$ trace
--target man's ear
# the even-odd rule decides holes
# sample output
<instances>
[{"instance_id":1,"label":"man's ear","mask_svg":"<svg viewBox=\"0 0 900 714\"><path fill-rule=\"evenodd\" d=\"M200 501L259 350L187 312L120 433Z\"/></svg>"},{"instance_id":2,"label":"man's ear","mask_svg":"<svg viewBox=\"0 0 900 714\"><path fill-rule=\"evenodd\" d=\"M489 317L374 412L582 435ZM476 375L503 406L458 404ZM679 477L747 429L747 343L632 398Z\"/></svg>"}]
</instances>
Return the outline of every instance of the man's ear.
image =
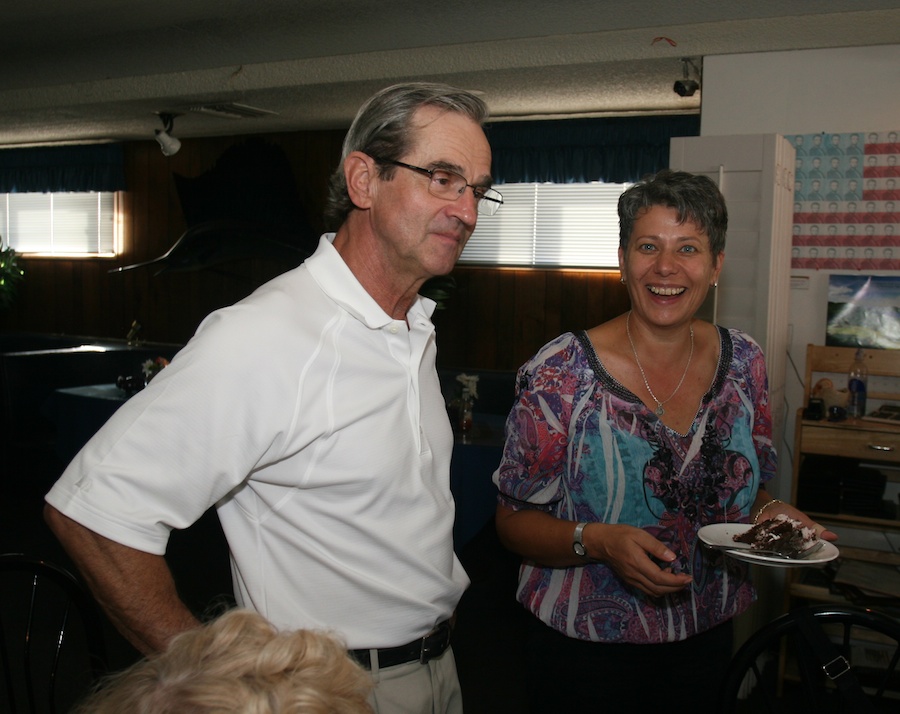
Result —
<instances>
[{"instance_id":1,"label":"man's ear","mask_svg":"<svg viewBox=\"0 0 900 714\"><path fill-rule=\"evenodd\" d=\"M358 151L354 151L349 154L344 162L344 171L349 196L354 205L359 208L364 209L371 207L372 197L371 193L374 188L374 179L376 169L374 160L365 153Z\"/></svg>"}]
</instances>

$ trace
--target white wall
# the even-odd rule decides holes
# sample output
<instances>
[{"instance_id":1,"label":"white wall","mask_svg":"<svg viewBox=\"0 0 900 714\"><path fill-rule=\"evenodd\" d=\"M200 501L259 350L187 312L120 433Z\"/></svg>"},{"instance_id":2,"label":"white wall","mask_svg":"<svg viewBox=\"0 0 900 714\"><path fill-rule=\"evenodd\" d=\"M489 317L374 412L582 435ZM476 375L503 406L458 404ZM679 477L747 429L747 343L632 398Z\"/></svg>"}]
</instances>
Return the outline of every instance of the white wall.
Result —
<instances>
[{"instance_id":1,"label":"white wall","mask_svg":"<svg viewBox=\"0 0 900 714\"><path fill-rule=\"evenodd\" d=\"M701 115L701 136L770 133L786 134L824 132L829 133L895 129L900 119L900 44L871 47L725 55L705 57L703 63Z\"/></svg>"},{"instance_id":2,"label":"white wall","mask_svg":"<svg viewBox=\"0 0 900 714\"><path fill-rule=\"evenodd\" d=\"M725 136L739 134L793 134L882 131L897 129L900 124L900 44L870 47L711 56L704 58L702 82L701 136ZM779 477L774 492L781 497L788 498L792 458L794 414L802 401L802 378L807 343L824 344L825 337L828 271L791 270L792 279L790 319L791 331L784 410L786 428L783 441L778 445L780 456Z\"/></svg>"}]
</instances>

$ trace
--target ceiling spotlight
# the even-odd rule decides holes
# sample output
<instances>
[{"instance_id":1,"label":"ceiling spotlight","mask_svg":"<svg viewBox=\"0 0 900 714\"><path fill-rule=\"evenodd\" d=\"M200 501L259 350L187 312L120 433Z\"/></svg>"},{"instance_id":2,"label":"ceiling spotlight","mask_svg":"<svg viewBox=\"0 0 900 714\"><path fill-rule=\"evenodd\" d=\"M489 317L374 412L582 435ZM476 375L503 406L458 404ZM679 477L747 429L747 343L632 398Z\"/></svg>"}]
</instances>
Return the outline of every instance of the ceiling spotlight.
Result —
<instances>
[{"instance_id":1,"label":"ceiling spotlight","mask_svg":"<svg viewBox=\"0 0 900 714\"><path fill-rule=\"evenodd\" d=\"M173 130L175 114L161 113L159 115L165 129L155 131L156 140L159 144L163 155L167 156L172 156L180 150L181 146L180 140L170 134Z\"/></svg>"},{"instance_id":2,"label":"ceiling spotlight","mask_svg":"<svg viewBox=\"0 0 900 714\"><path fill-rule=\"evenodd\" d=\"M692 67L699 79L700 71L690 58L682 58L683 72L683 78L680 80L676 80L673 86L673 91L681 97L692 97L700 87L700 82L690 78L689 71Z\"/></svg>"}]
</instances>

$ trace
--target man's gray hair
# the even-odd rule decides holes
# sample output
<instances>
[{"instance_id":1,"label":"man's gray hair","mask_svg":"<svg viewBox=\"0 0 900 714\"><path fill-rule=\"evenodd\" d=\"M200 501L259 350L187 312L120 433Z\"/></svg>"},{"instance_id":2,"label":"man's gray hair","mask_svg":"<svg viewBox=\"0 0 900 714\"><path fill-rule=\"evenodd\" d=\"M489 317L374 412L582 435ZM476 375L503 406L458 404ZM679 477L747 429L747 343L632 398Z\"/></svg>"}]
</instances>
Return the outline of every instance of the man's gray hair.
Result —
<instances>
[{"instance_id":1,"label":"man's gray hair","mask_svg":"<svg viewBox=\"0 0 900 714\"><path fill-rule=\"evenodd\" d=\"M358 151L387 160L397 160L407 153L413 141L412 118L418 109L427 106L434 106L466 116L482 127L488 117L488 109L484 101L470 92L447 85L436 83L415 82L394 85L380 91L365 102L358 112L344 140L340 163L331 176L325 213L325 217L329 230L335 230L342 225L354 206L349 196L344 171L344 161L351 152ZM380 164L380 178L389 178L396 167Z\"/></svg>"}]
</instances>

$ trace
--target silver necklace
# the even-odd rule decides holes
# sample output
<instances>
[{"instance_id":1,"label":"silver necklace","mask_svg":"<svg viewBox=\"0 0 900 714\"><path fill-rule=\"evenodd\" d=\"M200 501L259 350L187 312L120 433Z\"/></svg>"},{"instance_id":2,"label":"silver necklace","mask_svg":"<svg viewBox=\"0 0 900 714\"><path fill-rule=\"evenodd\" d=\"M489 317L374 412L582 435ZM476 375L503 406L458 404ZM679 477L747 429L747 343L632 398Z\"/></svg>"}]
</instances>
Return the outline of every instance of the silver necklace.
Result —
<instances>
[{"instance_id":1,"label":"silver necklace","mask_svg":"<svg viewBox=\"0 0 900 714\"><path fill-rule=\"evenodd\" d=\"M687 363L684 371L678 384L668 398L664 400L658 399L650 387L644 370L640 362L630 330L630 318L631 312L629 311L626 320L626 331L634 358L641 374L643 381L648 392L652 399L656 402L657 406L655 414L660 417L665 413L664 404L670 401L680 389L687 375L692 359L694 348L694 333L692 323L690 326L690 351Z\"/></svg>"}]
</instances>

